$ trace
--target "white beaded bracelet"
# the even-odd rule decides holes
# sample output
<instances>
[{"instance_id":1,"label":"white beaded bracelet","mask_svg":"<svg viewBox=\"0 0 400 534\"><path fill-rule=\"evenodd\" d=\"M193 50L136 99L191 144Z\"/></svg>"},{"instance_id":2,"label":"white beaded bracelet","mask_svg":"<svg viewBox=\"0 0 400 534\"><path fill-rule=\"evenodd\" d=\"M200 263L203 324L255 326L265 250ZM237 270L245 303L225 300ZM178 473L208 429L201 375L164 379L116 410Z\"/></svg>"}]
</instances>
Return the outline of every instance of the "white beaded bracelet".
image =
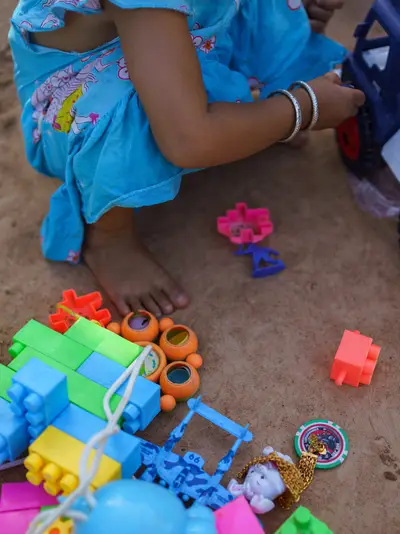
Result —
<instances>
[{"instance_id":1,"label":"white beaded bracelet","mask_svg":"<svg viewBox=\"0 0 400 534\"><path fill-rule=\"evenodd\" d=\"M314 91L309 84L303 81L297 81L290 86L289 91L297 88L301 88L305 90L309 96L312 104L312 117L310 123L306 129L307 130L312 130L318 122L319 118L319 106L317 97Z\"/></svg>"},{"instance_id":2,"label":"white beaded bracelet","mask_svg":"<svg viewBox=\"0 0 400 534\"><path fill-rule=\"evenodd\" d=\"M277 96L278 95L282 95L289 99L293 106L295 113L295 123L291 134L286 138L280 141L282 143L287 143L293 140L301 130L303 120L302 115L302 111L300 105L298 101L289 91L285 90L277 90L270 94L269 97Z\"/></svg>"}]
</instances>

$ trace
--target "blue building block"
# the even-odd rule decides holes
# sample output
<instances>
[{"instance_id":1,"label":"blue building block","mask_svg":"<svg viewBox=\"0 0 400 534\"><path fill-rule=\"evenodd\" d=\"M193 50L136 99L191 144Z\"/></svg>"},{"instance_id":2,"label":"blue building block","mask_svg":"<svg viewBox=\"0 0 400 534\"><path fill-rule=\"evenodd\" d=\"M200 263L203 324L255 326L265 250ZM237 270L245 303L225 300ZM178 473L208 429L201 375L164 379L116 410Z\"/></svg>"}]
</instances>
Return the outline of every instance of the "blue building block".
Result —
<instances>
[{"instance_id":1,"label":"blue building block","mask_svg":"<svg viewBox=\"0 0 400 534\"><path fill-rule=\"evenodd\" d=\"M139 376L136 381L128 404L124 412L123 417L124 421L123 428L126 432L133 434L139 430L144 430L160 412L160 386L140 376ZM79 368L77 372L83 376L108 389L119 377L126 369L121 365L98 353L94 352ZM117 394L122 396L126 388L126 382L117 390Z\"/></svg>"},{"instance_id":2,"label":"blue building block","mask_svg":"<svg viewBox=\"0 0 400 534\"><path fill-rule=\"evenodd\" d=\"M19 417L12 411L9 403L0 397L0 464L1 464L8 460L12 461L19 457L28 447L29 443L29 436L27 428L27 422L23 417Z\"/></svg>"},{"instance_id":3,"label":"blue building block","mask_svg":"<svg viewBox=\"0 0 400 534\"><path fill-rule=\"evenodd\" d=\"M71 404L52 422L52 426L68 434L83 443L87 443L92 436L97 433L105 427L105 422L94 415L72 404ZM122 431L110 437L106 446L104 454L121 464L122 474L122 478L130 478L134 475L141 465L141 440Z\"/></svg>"},{"instance_id":4,"label":"blue building block","mask_svg":"<svg viewBox=\"0 0 400 534\"><path fill-rule=\"evenodd\" d=\"M36 358L33 358L12 376L12 384L7 393L11 401L11 410L19 417L25 417L29 424L28 432L32 438L36 439L54 419L67 407L69 403L67 387L67 378L63 373L47 365Z\"/></svg>"}]
</instances>

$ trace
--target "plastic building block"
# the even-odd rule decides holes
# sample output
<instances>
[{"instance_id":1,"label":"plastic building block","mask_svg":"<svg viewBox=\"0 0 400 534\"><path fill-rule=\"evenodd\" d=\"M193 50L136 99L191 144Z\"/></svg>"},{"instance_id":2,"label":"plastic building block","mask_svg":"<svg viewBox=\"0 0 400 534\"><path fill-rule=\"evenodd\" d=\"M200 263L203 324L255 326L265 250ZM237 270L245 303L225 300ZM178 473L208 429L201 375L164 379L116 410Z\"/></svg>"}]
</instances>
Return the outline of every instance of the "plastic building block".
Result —
<instances>
[{"instance_id":1,"label":"plastic building block","mask_svg":"<svg viewBox=\"0 0 400 534\"><path fill-rule=\"evenodd\" d=\"M49 495L44 491L42 487L36 487L26 482L21 483L4 483L1 489L0 512L25 510L32 509L38 510L44 507L56 506L58 503L55 497Z\"/></svg>"},{"instance_id":2,"label":"plastic building block","mask_svg":"<svg viewBox=\"0 0 400 534\"><path fill-rule=\"evenodd\" d=\"M129 341L106 329L99 326L85 318L81 318L74 323L63 336L82 344L91 349L91 352L97 352L127 368L142 352L143 348Z\"/></svg>"},{"instance_id":3,"label":"plastic building block","mask_svg":"<svg viewBox=\"0 0 400 534\"><path fill-rule=\"evenodd\" d=\"M253 512L248 502L244 496L242 496L227 504L216 511L214 513L216 521L216 526L218 534L264 534L264 530L261 526L259 521Z\"/></svg>"},{"instance_id":4,"label":"plastic building block","mask_svg":"<svg viewBox=\"0 0 400 534\"><path fill-rule=\"evenodd\" d=\"M62 492L65 496L73 491L79 484L79 463L85 445L69 435L50 425L29 447L29 454L24 463L28 471L26 476L28 481L34 485L39 485L44 481L44 490L51 495L55 496ZM93 481L93 487L98 488L113 480L121 479L121 464L103 454L98 472ZM95 455L93 450L90 459Z\"/></svg>"},{"instance_id":5,"label":"plastic building block","mask_svg":"<svg viewBox=\"0 0 400 534\"><path fill-rule=\"evenodd\" d=\"M370 385L372 378L381 349L379 346L373 345L373 339L360 334L358 331L353 332L346 329L335 357L330 377L339 386L346 384L357 387L361 384Z\"/></svg>"},{"instance_id":6,"label":"plastic building block","mask_svg":"<svg viewBox=\"0 0 400 534\"><path fill-rule=\"evenodd\" d=\"M56 521L49 527L49 528L44 531L44 534L72 534L74 525L72 520L69 519L65 520L60 519Z\"/></svg>"},{"instance_id":7,"label":"plastic building block","mask_svg":"<svg viewBox=\"0 0 400 534\"><path fill-rule=\"evenodd\" d=\"M168 440L161 448L142 440L142 463L148 468L141 474L141 479L152 483L157 479L172 492L181 496L183 500L188 501L191 497L199 504L217 509L233 500L233 495L221 485L221 481L227 471L231 468L233 460L240 446L243 441L251 442L252 436L247 427L242 427L214 410L204 405L199 398L188 401L190 411L182 421L171 433ZM189 451L182 457L172 452L182 438L188 425L195 414L202 416L221 428L237 437L236 441L226 455L220 460L214 473L210 475L203 470L204 459L196 453Z\"/></svg>"},{"instance_id":8,"label":"plastic building block","mask_svg":"<svg viewBox=\"0 0 400 534\"><path fill-rule=\"evenodd\" d=\"M106 421L106 416L103 407L103 399L107 389L89 380L83 376L51 358L40 353L31 348L27 347L8 365L15 371L17 371L26 365L32 358L36 358L51 367L65 374L67 378L68 397L71 403L78 405L85 410ZM113 412L121 399L118 395L114 395L109 402Z\"/></svg>"},{"instance_id":9,"label":"plastic building block","mask_svg":"<svg viewBox=\"0 0 400 534\"><path fill-rule=\"evenodd\" d=\"M48 356L74 370L78 368L91 353L92 351L78 342L76 342L31 319L13 338L13 344L8 351L14 359L25 347L30 347Z\"/></svg>"},{"instance_id":10,"label":"plastic building block","mask_svg":"<svg viewBox=\"0 0 400 534\"><path fill-rule=\"evenodd\" d=\"M75 405L71 404L53 421L52 426L68 434L83 443L87 443L92 436L104 428L105 422ZM139 468L141 464L141 443L140 439L121 431L110 437L106 446L104 453L109 457L121 464L122 478L131 478Z\"/></svg>"},{"instance_id":11,"label":"plastic building block","mask_svg":"<svg viewBox=\"0 0 400 534\"><path fill-rule=\"evenodd\" d=\"M72 288L63 292L63 301L57 304L57 312L49 316L49 323L51 328L59 333L64 334L76 320L77 315L99 323L104 327L111 321L111 314L109 310L105 308L101 309L103 302L102 296L100 292L93 292L89 294L78 296Z\"/></svg>"},{"instance_id":12,"label":"plastic building block","mask_svg":"<svg viewBox=\"0 0 400 534\"><path fill-rule=\"evenodd\" d=\"M8 394L11 400L11 409L17 416L26 418L29 424L28 429L28 433L35 439L40 435L49 424L67 407L69 403L67 387L67 378L63 373L47 365L39 360L32 358L27 364L14 374L12 378L13 385L8 389Z\"/></svg>"},{"instance_id":13,"label":"plastic building block","mask_svg":"<svg viewBox=\"0 0 400 534\"><path fill-rule=\"evenodd\" d=\"M8 397L7 391L12 384L12 378L14 374L14 371L8 367L4 366L5 365L0 364L0 398L1 398L9 402L12 400Z\"/></svg>"},{"instance_id":14,"label":"plastic building block","mask_svg":"<svg viewBox=\"0 0 400 534\"><path fill-rule=\"evenodd\" d=\"M9 403L3 399L0 399L0 464L1 464L8 460L13 461L23 453L27 449L29 442L28 426L26 420L22 417L17 417L13 411L12 411Z\"/></svg>"},{"instance_id":15,"label":"plastic building block","mask_svg":"<svg viewBox=\"0 0 400 534\"><path fill-rule=\"evenodd\" d=\"M252 255L252 263L253 261L252 274L252 278L263 278L277 274L286 269L285 265L279 258L279 252L278 252L270 248L261 247L253 244L246 247L242 246L239 250L234 253L237 255Z\"/></svg>"},{"instance_id":16,"label":"plastic building block","mask_svg":"<svg viewBox=\"0 0 400 534\"><path fill-rule=\"evenodd\" d=\"M333 534L326 524L314 517L307 508L300 506L292 515L274 534Z\"/></svg>"},{"instance_id":17,"label":"plastic building block","mask_svg":"<svg viewBox=\"0 0 400 534\"><path fill-rule=\"evenodd\" d=\"M0 513L0 530L1 534L25 534L28 530L30 524L33 520L39 513L39 509L32 509L28 510L24 510L7 512Z\"/></svg>"},{"instance_id":18,"label":"plastic building block","mask_svg":"<svg viewBox=\"0 0 400 534\"><path fill-rule=\"evenodd\" d=\"M232 243L237 244L257 243L264 239L273 232L273 225L270 219L270 215L268 210L264 208L253 209L249 209L246 203L237 203L235 209L227 211L226 216L217 218L217 228L219 233L229 238Z\"/></svg>"},{"instance_id":19,"label":"plastic building block","mask_svg":"<svg viewBox=\"0 0 400 534\"><path fill-rule=\"evenodd\" d=\"M133 389L130 401L125 410L123 416L124 420L123 429L132 434L136 433L137 430L144 430L160 412L160 386L142 377L138 377ZM100 354L94 352L82 365L77 372L88 379L108 389L121 375L125 371L124 367ZM117 394L122 396L126 388L126 382L117 390Z\"/></svg>"}]
</instances>

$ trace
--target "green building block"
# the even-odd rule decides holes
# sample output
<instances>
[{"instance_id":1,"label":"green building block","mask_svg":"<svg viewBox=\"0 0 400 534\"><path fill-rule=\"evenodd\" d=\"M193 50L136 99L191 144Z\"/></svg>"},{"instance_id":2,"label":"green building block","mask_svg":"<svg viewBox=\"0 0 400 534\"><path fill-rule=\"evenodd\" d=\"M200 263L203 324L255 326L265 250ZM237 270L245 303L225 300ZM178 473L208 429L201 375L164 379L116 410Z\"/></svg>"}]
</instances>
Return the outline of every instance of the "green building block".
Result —
<instances>
[{"instance_id":1,"label":"green building block","mask_svg":"<svg viewBox=\"0 0 400 534\"><path fill-rule=\"evenodd\" d=\"M11 401L7 394L8 389L11 387L12 383L12 376L14 375L14 371L8 367L4 366L5 365L0 364L0 397L9 402L11 402Z\"/></svg>"},{"instance_id":2,"label":"green building block","mask_svg":"<svg viewBox=\"0 0 400 534\"><path fill-rule=\"evenodd\" d=\"M104 420L107 420L103 407L103 398L108 390L49 357L27 346L8 366L14 371L17 371L29 362L32 358L36 358L44 363L66 375L67 381L68 395L70 402L74 404ZM121 399L121 396L114 394L110 401L110 409L114 412Z\"/></svg>"},{"instance_id":3,"label":"green building block","mask_svg":"<svg viewBox=\"0 0 400 534\"><path fill-rule=\"evenodd\" d=\"M125 367L129 367L132 362L138 358L143 348L96 324L84 318L80 318L70 327L63 336L82 344L87 347L93 352L97 352Z\"/></svg>"},{"instance_id":4,"label":"green building block","mask_svg":"<svg viewBox=\"0 0 400 534\"><path fill-rule=\"evenodd\" d=\"M333 534L326 524L313 516L307 508L300 506L284 524L277 530L275 534Z\"/></svg>"},{"instance_id":5,"label":"green building block","mask_svg":"<svg viewBox=\"0 0 400 534\"><path fill-rule=\"evenodd\" d=\"M61 363L74 370L78 369L90 355L93 351L78 342L67 338L61 334L34 320L30 320L13 338L13 344L8 351L14 359L26 347L30 347L39 352Z\"/></svg>"}]
</instances>

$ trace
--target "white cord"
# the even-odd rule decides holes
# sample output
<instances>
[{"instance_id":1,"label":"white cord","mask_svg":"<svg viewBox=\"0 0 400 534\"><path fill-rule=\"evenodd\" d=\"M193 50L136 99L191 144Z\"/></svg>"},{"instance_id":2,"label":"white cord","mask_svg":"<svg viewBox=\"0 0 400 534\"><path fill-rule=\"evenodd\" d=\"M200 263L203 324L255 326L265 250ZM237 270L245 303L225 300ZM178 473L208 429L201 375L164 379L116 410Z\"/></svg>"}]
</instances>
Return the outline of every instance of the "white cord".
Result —
<instances>
[{"instance_id":1,"label":"white cord","mask_svg":"<svg viewBox=\"0 0 400 534\"><path fill-rule=\"evenodd\" d=\"M61 517L67 517L79 521L87 520L87 516L81 512L69 510L79 497L84 497L91 509L96 505L96 500L89 488L100 466L101 459L109 437L115 434L121 430L118 423L131 396L133 388L145 359L152 349L150 345L144 349L140 355L124 372L109 389L106 393L103 400L103 406L108 422L104 429L93 436L85 446L80 462L79 475L80 482L77 488L66 499L62 504L55 508L41 513L33 520L26 534L43 534L55 521ZM114 413L110 410L110 401L112 397L119 388L128 379L128 383L124 393ZM96 451L92 462L90 459L90 455L93 450Z\"/></svg>"}]
</instances>

